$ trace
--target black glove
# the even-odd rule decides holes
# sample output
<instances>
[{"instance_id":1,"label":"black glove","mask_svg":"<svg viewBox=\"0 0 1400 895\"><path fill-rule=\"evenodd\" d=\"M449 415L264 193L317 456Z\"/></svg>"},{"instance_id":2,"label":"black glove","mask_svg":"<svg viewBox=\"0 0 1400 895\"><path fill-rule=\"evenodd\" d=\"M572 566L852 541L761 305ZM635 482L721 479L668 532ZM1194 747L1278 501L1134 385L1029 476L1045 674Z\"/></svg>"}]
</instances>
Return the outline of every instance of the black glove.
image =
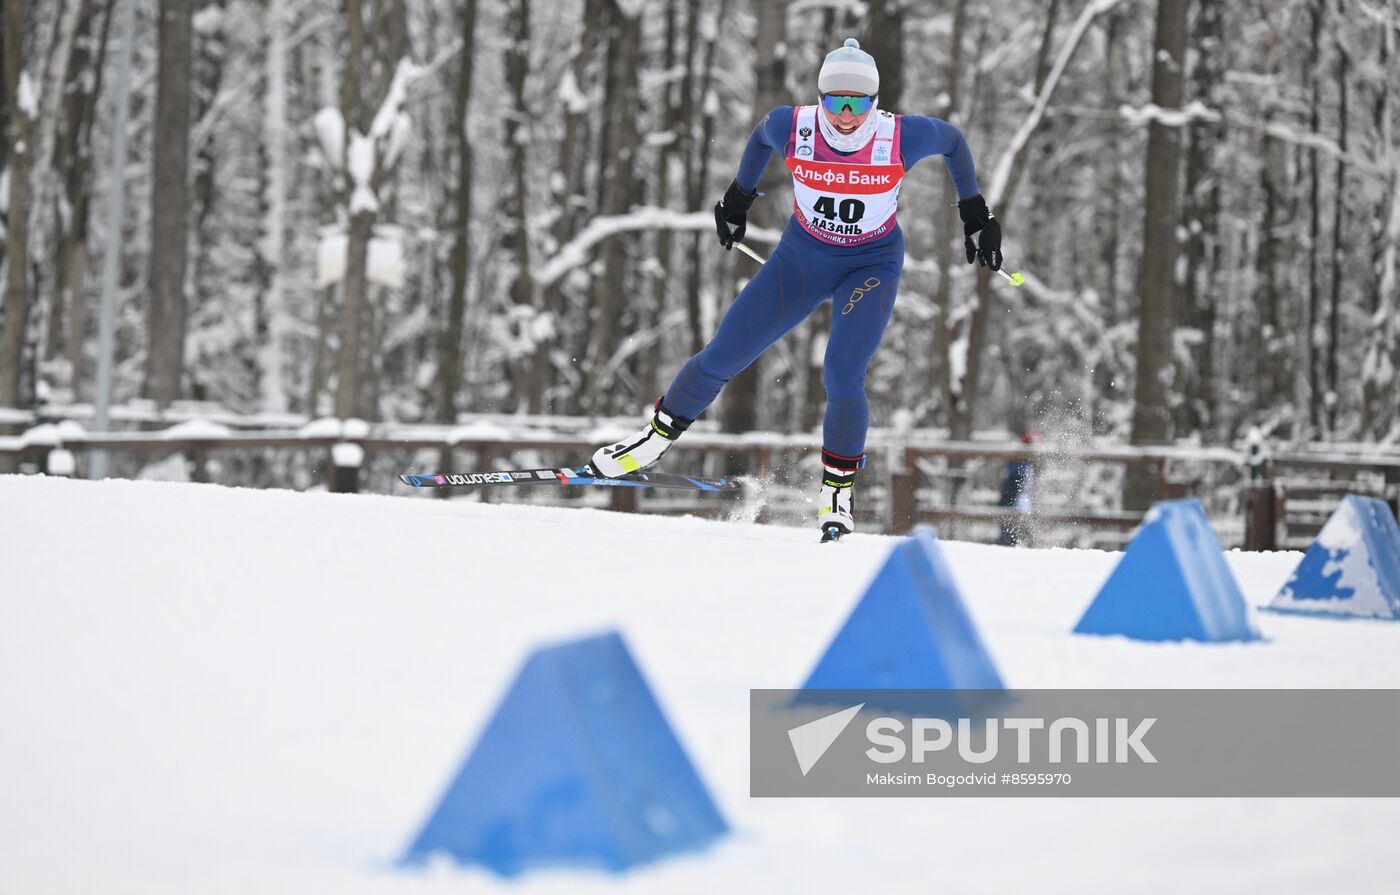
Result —
<instances>
[{"instance_id":1,"label":"black glove","mask_svg":"<svg viewBox=\"0 0 1400 895\"><path fill-rule=\"evenodd\" d=\"M715 218L719 242L727 250L731 250L735 241L742 241L746 231L746 219L748 210L757 196L757 192L751 194L743 191L735 181L731 183L723 198L715 207Z\"/></svg>"},{"instance_id":2,"label":"black glove","mask_svg":"<svg viewBox=\"0 0 1400 895\"><path fill-rule=\"evenodd\" d=\"M985 201L980 194L958 202L959 213L964 226L966 258L969 265L975 260L994 271L1000 270L1002 263L1000 226L988 208ZM974 241L973 236L980 233L978 239Z\"/></svg>"}]
</instances>

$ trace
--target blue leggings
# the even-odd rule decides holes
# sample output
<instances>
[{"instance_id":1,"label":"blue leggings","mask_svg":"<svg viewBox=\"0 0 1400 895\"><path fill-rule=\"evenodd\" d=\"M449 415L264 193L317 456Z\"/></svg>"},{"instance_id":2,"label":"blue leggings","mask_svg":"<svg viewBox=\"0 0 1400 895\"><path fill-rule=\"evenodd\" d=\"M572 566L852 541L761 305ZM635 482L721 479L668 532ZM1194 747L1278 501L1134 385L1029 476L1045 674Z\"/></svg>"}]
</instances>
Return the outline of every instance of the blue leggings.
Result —
<instances>
[{"instance_id":1,"label":"blue leggings","mask_svg":"<svg viewBox=\"0 0 1400 895\"><path fill-rule=\"evenodd\" d=\"M683 366L664 395L665 406L674 414L693 420L711 405L726 382L757 360L771 345L802 322L823 302L833 301L832 327L824 359L823 378L827 399L823 438L826 450L851 458L862 455L869 422L869 408L864 386L867 368L892 314L904 258L904 238L899 229L868 247L827 247L805 233L791 218L775 252L731 304L710 343Z\"/></svg>"}]
</instances>

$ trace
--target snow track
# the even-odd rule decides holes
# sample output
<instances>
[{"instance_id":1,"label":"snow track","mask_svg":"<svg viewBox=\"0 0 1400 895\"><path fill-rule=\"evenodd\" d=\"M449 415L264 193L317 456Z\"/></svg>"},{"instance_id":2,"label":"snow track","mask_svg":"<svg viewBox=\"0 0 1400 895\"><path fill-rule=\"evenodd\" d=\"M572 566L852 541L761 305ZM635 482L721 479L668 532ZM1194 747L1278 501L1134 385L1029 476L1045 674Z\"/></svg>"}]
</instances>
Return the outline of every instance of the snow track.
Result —
<instances>
[{"instance_id":1,"label":"snow track","mask_svg":"<svg viewBox=\"0 0 1400 895\"><path fill-rule=\"evenodd\" d=\"M1400 803L1378 800L1176 800L958 799L749 800L748 796L747 689L798 685L883 558L892 539L862 534L823 548L814 530L431 499L305 494L187 485L0 477L0 894L78 893L541 892L828 892L925 890L1070 892L1385 892L1394 880L1386 858L1400 819ZM406 875L391 868L532 645L619 626L735 834L714 850L617 877L550 872L507 886L480 872L444 867ZM1067 633L1112 567L1116 554L1073 550L1030 551L948 542L944 550L1002 676L1013 687L1400 687L1400 625L1262 615L1263 644L1146 644ZM1295 554L1231 554L1228 559L1251 605L1265 605L1299 559Z\"/></svg>"}]
</instances>

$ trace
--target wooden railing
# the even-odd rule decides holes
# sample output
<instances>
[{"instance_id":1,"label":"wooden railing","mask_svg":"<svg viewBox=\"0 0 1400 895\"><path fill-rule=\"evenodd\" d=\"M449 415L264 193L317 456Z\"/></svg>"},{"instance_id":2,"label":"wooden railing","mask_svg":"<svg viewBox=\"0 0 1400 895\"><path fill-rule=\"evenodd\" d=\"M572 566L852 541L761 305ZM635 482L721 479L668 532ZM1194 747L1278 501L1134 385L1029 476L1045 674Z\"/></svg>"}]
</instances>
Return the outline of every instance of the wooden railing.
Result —
<instances>
[{"instance_id":1,"label":"wooden railing","mask_svg":"<svg viewBox=\"0 0 1400 895\"><path fill-rule=\"evenodd\" d=\"M1400 492L1400 455L1324 453L1314 450L1279 453L1247 467L1244 453L1229 448L1096 446L1070 451L1054 445L944 441L886 432L874 434L868 448L871 460L857 511L864 528L899 534L924 521L973 535L1027 522L1027 516L947 487L974 474L993 481L1007 462L1029 459L1040 481L1057 466L1147 467L1156 478L1159 499L1197 495L1205 498L1226 543L1256 550L1303 546L1319 527L1318 508L1348 491L1378 495L1395 505ZM310 458L331 492L359 492L365 485L365 457L377 466L369 490L397 492L396 472L463 471L493 467L497 458L534 454L535 462L511 461L516 467L576 465L610 436L605 432L553 434L536 431L509 433L486 427L373 427L324 421L301 429L240 431L188 423L163 431L86 432L76 425L48 425L0 441L0 459L26 471L78 475L93 452L150 460L176 453L186 458L191 481L212 482L211 458L262 451L292 451ZM771 492L813 490L820 440L816 435L727 434L692 430L668 459L668 468L714 475L745 469L747 516L761 522L785 518ZM1110 508L1087 509L1072 500L1060 505L1040 505L1043 494L1032 494L1032 520L1037 531L1073 525L1101 536L1100 541L1122 543L1143 514ZM734 503L707 495L689 499L639 493L642 489L607 489L608 506L618 511L731 515ZM436 469L423 469L423 452L430 452ZM359 446L360 451L335 450L345 444Z\"/></svg>"}]
</instances>

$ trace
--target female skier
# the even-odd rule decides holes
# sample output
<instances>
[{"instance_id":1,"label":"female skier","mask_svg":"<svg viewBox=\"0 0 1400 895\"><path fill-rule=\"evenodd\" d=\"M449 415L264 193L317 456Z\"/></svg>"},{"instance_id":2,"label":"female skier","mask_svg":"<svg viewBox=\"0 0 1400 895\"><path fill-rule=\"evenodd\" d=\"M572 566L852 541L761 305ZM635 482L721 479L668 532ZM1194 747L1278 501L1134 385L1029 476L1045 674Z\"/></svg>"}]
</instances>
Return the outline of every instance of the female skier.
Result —
<instances>
[{"instance_id":1,"label":"female skier","mask_svg":"<svg viewBox=\"0 0 1400 895\"><path fill-rule=\"evenodd\" d=\"M1002 264L1000 228L979 192L973 158L961 131L943 120L878 110L879 76L875 60L850 39L826 57L818 76L819 105L774 107L757 125L743 153L738 174L714 210L719 241L727 251L745 235L747 212L757 195L757 185L771 153L781 153L794 179L795 209L775 250L730 306L709 344L681 367L644 430L595 452L590 465L599 476L617 477L653 466L717 396L722 387L825 301L833 301L832 326L822 369L827 401L823 432L823 474L818 520L825 542L853 532L852 487L862 465L869 411L864 385L867 368L892 314L904 258L904 238L896 219L897 196L904 173L925 156L942 155L957 190L967 258L997 271Z\"/></svg>"}]
</instances>

